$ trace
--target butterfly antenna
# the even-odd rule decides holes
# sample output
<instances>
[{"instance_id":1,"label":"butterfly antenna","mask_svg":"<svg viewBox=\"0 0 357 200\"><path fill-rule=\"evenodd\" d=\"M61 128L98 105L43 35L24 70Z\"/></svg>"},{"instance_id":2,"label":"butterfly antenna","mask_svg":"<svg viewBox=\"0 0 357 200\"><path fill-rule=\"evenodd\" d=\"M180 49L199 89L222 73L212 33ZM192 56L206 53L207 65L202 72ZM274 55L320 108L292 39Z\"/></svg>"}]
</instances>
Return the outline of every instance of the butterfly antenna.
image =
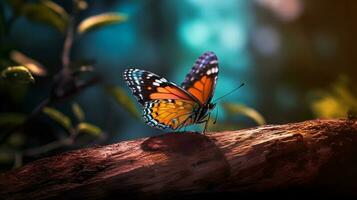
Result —
<instances>
[{"instance_id":1,"label":"butterfly antenna","mask_svg":"<svg viewBox=\"0 0 357 200\"><path fill-rule=\"evenodd\" d=\"M234 89L228 93L214 100L213 102L216 102L221 99L233 93L239 89L246 84L242 83L240 86Z\"/></svg>"}]
</instances>

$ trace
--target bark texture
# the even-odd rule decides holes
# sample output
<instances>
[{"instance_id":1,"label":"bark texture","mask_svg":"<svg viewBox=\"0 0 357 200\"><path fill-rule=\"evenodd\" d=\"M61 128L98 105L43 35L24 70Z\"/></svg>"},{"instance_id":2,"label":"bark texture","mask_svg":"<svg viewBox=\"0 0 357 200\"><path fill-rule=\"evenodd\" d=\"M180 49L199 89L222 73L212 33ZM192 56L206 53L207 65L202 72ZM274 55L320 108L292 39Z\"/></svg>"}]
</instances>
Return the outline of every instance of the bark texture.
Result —
<instances>
[{"instance_id":1,"label":"bark texture","mask_svg":"<svg viewBox=\"0 0 357 200\"><path fill-rule=\"evenodd\" d=\"M130 198L187 197L201 195L211 195L230 192L236 193L281 191L286 189L320 190L327 194L334 192L339 194L356 196L357 186L357 120L313 120L297 123L262 126L244 130L210 133L203 135L195 133L170 133L153 137L126 141L110 145L77 150L38 160L15 170L10 171L0 175L0 197L7 199L54 199L79 198L83 199Z\"/></svg>"}]
</instances>

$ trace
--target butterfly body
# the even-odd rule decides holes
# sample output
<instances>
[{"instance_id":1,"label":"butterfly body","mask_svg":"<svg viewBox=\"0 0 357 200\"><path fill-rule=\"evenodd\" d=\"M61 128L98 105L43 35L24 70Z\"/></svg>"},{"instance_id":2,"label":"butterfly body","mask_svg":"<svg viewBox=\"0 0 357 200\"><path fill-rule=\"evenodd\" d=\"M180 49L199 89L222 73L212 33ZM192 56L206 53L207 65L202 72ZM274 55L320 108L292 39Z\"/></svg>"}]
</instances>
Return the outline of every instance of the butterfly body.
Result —
<instances>
[{"instance_id":1,"label":"butterfly body","mask_svg":"<svg viewBox=\"0 0 357 200\"><path fill-rule=\"evenodd\" d=\"M194 123L200 123L204 122L205 119L207 119L208 115L209 112L214 109L216 104L209 103L204 105L203 105L197 109L198 110L194 113L198 113L195 116Z\"/></svg>"},{"instance_id":2,"label":"butterfly body","mask_svg":"<svg viewBox=\"0 0 357 200\"><path fill-rule=\"evenodd\" d=\"M151 72L138 69L128 69L124 71L124 79L138 101L143 107L143 113L142 113L145 123L153 127L163 129L170 128L175 130L188 125L207 122L210 115L210 111L216 106L211 101L214 91L218 74L218 63L216 55L212 52L206 52L199 57L181 85L181 87Z\"/></svg>"}]
</instances>

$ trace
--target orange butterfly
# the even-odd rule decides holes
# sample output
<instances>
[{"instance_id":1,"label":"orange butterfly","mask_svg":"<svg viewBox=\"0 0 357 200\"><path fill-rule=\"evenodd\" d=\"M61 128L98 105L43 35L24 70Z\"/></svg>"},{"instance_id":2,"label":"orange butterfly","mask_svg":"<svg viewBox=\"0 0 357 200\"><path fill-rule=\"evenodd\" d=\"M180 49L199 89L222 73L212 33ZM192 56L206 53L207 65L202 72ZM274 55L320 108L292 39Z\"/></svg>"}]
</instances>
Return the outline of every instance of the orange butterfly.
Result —
<instances>
[{"instance_id":1,"label":"orange butterfly","mask_svg":"<svg viewBox=\"0 0 357 200\"><path fill-rule=\"evenodd\" d=\"M170 128L175 130L184 126L201 123L205 123L204 133L205 132L210 115L210 111L214 108L216 104L210 102L214 93L218 75L218 61L216 55L212 52L206 52L199 57L181 85L181 87L155 74L148 71L136 69L128 69L124 71L124 79L138 101L143 107L143 119L150 126L163 129Z\"/></svg>"}]
</instances>

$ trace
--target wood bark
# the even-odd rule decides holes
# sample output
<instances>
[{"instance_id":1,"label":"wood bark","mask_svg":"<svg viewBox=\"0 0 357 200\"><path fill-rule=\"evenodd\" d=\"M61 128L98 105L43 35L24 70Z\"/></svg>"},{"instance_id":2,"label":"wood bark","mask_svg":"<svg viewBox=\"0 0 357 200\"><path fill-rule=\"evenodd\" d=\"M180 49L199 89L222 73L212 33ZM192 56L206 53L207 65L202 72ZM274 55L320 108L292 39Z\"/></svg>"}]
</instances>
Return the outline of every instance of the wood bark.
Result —
<instances>
[{"instance_id":1,"label":"wood bark","mask_svg":"<svg viewBox=\"0 0 357 200\"><path fill-rule=\"evenodd\" d=\"M357 197L357 120L313 120L304 122L281 125L267 125L244 130L209 133L205 135L190 132L180 133L169 133L148 138L142 138L110 145L77 150L38 160L15 170L10 171L0 175L0 197L7 199L59 199L74 198L78 199L141 198L167 198L197 197L201 195L209 196L226 193L243 194L254 192L264 193L286 191L320 191L327 195L331 194L346 195Z\"/></svg>"}]
</instances>

